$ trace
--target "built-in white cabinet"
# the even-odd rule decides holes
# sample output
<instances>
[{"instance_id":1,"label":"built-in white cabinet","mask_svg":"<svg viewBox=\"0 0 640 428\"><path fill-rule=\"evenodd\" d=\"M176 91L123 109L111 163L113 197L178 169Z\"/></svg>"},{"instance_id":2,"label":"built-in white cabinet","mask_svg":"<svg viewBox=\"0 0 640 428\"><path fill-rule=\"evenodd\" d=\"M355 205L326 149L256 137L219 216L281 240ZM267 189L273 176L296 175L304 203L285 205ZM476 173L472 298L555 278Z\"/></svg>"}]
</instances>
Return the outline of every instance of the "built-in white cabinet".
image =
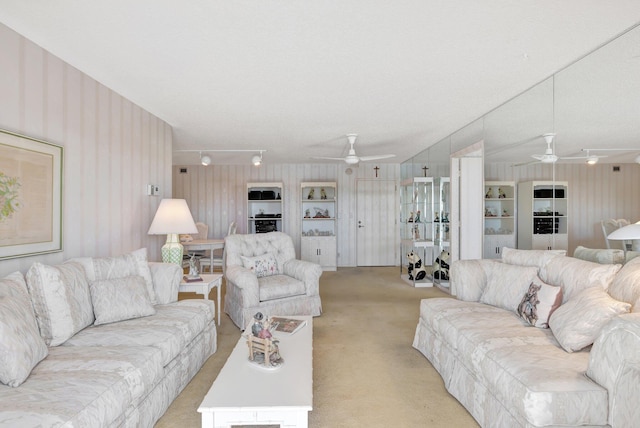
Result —
<instances>
[{"instance_id":1,"label":"built-in white cabinet","mask_svg":"<svg viewBox=\"0 0 640 428\"><path fill-rule=\"evenodd\" d=\"M568 182L538 181L530 181L518 183L518 233L517 240L519 249L562 250L568 250L568 223L569 219L568 206Z\"/></svg>"},{"instance_id":2,"label":"built-in white cabinet","mask_svg":"<svg viewBox=\"0 0 640 428\"><path fill-rule=\"evenodd\" d=\"M434 177L434 203L433 226L434 246L433 250L435 258L439 257L443 251L450 252L450 177ZM434 271L432 276L434 284L441 286L448 290L448 272L438 272ZM439 268L443 265L437 264Z\"/></svg>"},{"instance_id":3,"label":"built-in white cabinet","mask_svg":"<svg viewBox=\"0 0 640 428\"><path fill-rule=\"evenodd\" d=\"M336 235L337 227L336 223L337 203L337 187L335 182L301 182L301 259L317 263L326 271L337 269L337 242Z\"/></svg>"},{"instance_id":4,"label":"built-in white cabinet","mask_svg":"<svg viewBox=\"0 0 640 428\"><path fill-rule=\"evenodd\" d=\"M484 247L483 258L501 258L502 247L516 248L516 189L514 181L486 181L484 187Z\"/></svg>"},{"instance_id":5,"label":"built-in white cabinet","mask_svg":"<svg viewBox=\"0 0 640 428\"><path fill-rule=\"evenodd\" d=\"M264 233L274 231L283 231L283 183L279 182L253 182L247 184L247 233Z\"/></svg>"}]
</instances>

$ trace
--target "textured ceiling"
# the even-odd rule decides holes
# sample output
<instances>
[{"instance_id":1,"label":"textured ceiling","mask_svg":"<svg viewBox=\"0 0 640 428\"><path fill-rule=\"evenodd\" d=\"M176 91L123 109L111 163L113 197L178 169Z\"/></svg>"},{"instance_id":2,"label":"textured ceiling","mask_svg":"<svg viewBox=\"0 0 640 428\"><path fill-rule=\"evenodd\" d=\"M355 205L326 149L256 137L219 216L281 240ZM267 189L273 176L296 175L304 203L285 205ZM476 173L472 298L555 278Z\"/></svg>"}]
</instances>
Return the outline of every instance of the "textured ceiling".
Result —
<instances>
[{"instance_id":1,"label":"textured ceiling","mask_svg":"<svg viewBox=\"0 0 640 428\"><path fill-rule=\"evenodd\" d=\"M113 0L109 1L63 0L0 0L1 22L167 122L174 128L174 150L263 149L265 163L308 163L313 156L344 156L348 148L346 133L359 133L356 150L361 157L394 152L398 157L386 161L401 162L569 64L640 21L639 0L540 0L500 1L496 0L312 1ZM213 153L213 163L248 163L250 154ZM174 164L193 164L199 161L196 153L174 153Z\"/></svg>"}]
</instances>

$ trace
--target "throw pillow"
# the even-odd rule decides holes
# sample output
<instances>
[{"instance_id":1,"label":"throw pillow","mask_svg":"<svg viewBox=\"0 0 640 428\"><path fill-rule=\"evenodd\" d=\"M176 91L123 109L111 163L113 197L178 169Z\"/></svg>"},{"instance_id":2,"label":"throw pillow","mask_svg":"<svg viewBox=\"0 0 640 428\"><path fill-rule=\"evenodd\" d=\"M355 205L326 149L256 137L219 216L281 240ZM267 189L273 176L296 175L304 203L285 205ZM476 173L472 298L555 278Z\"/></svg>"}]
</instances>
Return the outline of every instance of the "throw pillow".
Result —
<instances>
[{"instance_id":1,"label":"throw pillow","mask_svg":"<svg viewBox=\"0 0 640 428\"><path fill-rule=\"evenodd\" d=\"M507 264L523 266L534 266L541 269L553 258L566 255L566 250L522 250L503 247L501 260Z\"/></svg>"},{"instance_id":2,"label":"throw pillow","mask_svg":"<svg viewBox=\"0 0 640 428\"><path fill-rule=\"evenodd\" d=\"M556 258L549 261L544 271L541 271L540 278L545 282L549 284L562 286L563 292L563 303L567 301L584 289L592 287L598 287L604 290L608 289L614 277L621 267L619 264L609 265L603 265L570 257Z\"/></svg>"},{"instance_id":3,"label":"throw pillow","mask_svg":"<svg viewBox=\"0 0 640 428\"><path fill-rule=\"evenodd\" d=\"M12 387L17 387L25 381L35 366L48 355L48 349L39 332L36 320L23 276L20 272L16 272L0 280L0 382Z\"/></svg>"},{"instance_id":4,"label":"throw pillow","mask_svg":"<svg viewBox=\"0 0 640 428\"><path fill-rule=\"evenodd\" d=\"M99 258L81 258L77 260L83 264L85 268L89 282L100 280L122 278L134 275L138 275L143 277L146 284L149 297L152 303L156 305L157 301L151 274L147 259L147 248L141 248L133 252L115 257Z\"/></svg>"},{"instance_id":5,"label":"throw pillow","mask_svg":"<svg viewBox=\"0 0 640 428\"><path fill-rule=\"evenodd\" d=\"M560 345L568 352L577 351L592 344L604 326L615 316L629 312L631 304L618 301L609 296L605 290L600 287L590 287L579 292L568 301L553 312L549 320L549 326Z\"/></svg>"},{"instance_id":6,"label":"throw pillow","mask_svg":"<svg viewBox=\"0 0 640 428\"><path fill-rule=\"evenodd\" d=\"M640 256L631 260L624 265L622 267L613 280L608 290L609 294L615 299L621 301L633 304L634 308L633 311L640 311L640 307L638 307L636 302L640 299Z\"/></svg>"},{"instance_id":7,"label":"throw pillow","mask_svg":"<svg viewBox=\"0 0 640 428\"><path fill-rule=\"evenodd\" d=\"M146 282L141 276L135 275L122 278L117 278L105 280L99 280L95 281L90 284L91 295L96 319L94 325L100 325L135 318L152 315L156 312L151 302L147 292Z\"/></svg>"},{"instance_id":8,"label":"throw pillow","mask_svg":"<svg viewBox=\"0 0 640 428\"><path fill-rule=\"evenodd\" d=\"M623 249L592 249L581 246L577 246L572 257L601 264L623 264L625 261L625 255Z\"/></svg>"},{"instance_id":9,"label":"throw pillow","mask_svg":"<svg viewBox=\"0 0 640 428\"><path fill-rule=\"evenodd\" d=\"M276 258L272 253L267 253L259 256L249 257L241 256L242 261L244 267L250 270L255 273L258 278L263 277L280 274Z\"/></svg>"},{"instance_id":10,"label":"throw pillow","mask_svg":"<svg viewBox=\"0 0 640 428\"><path fill-rule=\"evenodd\" d=\"M28 271L26 275L27 284L41 335L48 346L57 346L63 343L79 331L93 323L94 317L89 288L83 267L80 263L70 261L56 266L50 266L35 262Z\"/></svg>"},{"instance_id":11,"label":"throw pillow","mask_svg":"<svg viewBox=\"0 0 640 428\"><path fill-rule=\"evenodd\" d=\"M541 328L548 328L548 321L551 314L561 305L562 299L562 287L552 286L542 282L537 276L530 285L528 290L522 299L517 311L520 317L533 326Z\"/></svg>"},{"instance_id":12,"label":"throw pillow","mask_svg":"<svg viewBox=\"0 0 640 428\"><path fill-rule=\"evenodd\" d=\"M496 263L492 265L491 270L487 275L487 283L480 298L480 302L515 312L529 286L537 274L538 269L534 267L519 266L502 263Z\"/></svg>"}]
</instances>

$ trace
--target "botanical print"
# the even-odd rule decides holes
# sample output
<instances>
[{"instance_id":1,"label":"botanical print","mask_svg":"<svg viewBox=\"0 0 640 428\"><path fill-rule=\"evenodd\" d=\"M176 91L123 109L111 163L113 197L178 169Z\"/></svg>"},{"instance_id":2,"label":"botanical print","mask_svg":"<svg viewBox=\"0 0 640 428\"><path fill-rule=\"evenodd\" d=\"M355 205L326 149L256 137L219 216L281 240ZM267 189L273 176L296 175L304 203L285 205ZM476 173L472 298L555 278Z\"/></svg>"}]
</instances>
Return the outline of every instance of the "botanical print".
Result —
<instances>
[{"instance_id":1,"label":"botanical print","mask_svg":"<svg viewBox=\"0 0 640 428\"><path fill-rule=\"evenodd\" d=\"M0 170L0 222L9 217L17 210L20 205L19 202L19 195L18 191L20 187L20 180L16 177L10 177L6 175Z\"/></svg>"},{"instance_id":2,"label":"botanical print","mask_svg":"<svg viewBox=\"0 0 640 428\"><path fill-rule=\"evenodd\" d=\"M56 251L60 251L62 246L61 215L62 175L62 147L7 132L0 131L0 259Z\"/></svg>"}]
</instances>

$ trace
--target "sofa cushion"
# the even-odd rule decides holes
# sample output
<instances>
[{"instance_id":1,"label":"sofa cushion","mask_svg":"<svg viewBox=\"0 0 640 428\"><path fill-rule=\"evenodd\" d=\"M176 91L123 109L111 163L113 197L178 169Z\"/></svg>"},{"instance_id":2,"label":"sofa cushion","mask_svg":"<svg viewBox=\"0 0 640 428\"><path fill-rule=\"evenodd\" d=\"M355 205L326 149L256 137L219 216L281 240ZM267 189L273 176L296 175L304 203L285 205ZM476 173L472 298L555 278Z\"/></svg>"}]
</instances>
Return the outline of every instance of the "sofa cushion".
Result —
<instances>
[{"instance_id":1,"label":"sofa cushion","mask_svg":"<svg viewBox=\"0 0 640 428\"><path fill-rule=\"evenodd\" d=\"M147 248L142 248L132 252L115 257L97 258L91 258L87 257L74 259L84 266L88 281L104 280L127 277L133 275L139 275L144 278L149 296L152 304L156 304L157 300L147 259Z\"/></svg>"},{"instance_id":2,"label":"sofa cushion","mask_svg":"<svg viewBox=\"0 0 640 428\"><path fill-rule=\"evenodd\" d=\"M621 249L592 249L581 246L577 246L572 257L601 264L625 264L625 252Z\"/></svg>"},{"instance_id":3,"label":"sofa cushion","mask_svg":"<svg viewBox=\"0 0 640 428\"><path fill-rule=\"evenodd\" d=\"M563 303L568 301L571 297L577 294L583 289L596 286L606 290L612 282L614 277L621 267L619 264L611 265L603 265L570 257L565 257L561 258L552 258L547 264L544 270L540 271L540 278L545 282L552 285L557 285L563 287Z\"/></svg>"},{"instance_id":4,"label":"sofa cushion","mask_svg":"<svg viewBox=\"0 0 640 428\"><path fill-rule=\"evenodd\" d=\"M155 314L155 310L149 298L144 278L138 275L134 275L128 277L93 281L90 285L91 295L96 319L94 325L98 325L151 315Z\"/></svg>"},{"instance_id":5,"label":"sofa cushion","mask_svg":"<svg viewBox=\"0 0 640 428\"><path fill-rule=\"evenodd\" d=\"M259 278L259 288L260 300L261 302L306 294L306 290L304 282L298 280L292 277L284 275L273 275L268 277Z\"/></svg>"},{"instance_id":6,"label":"sofa cushion","mask_svg":"<svg viewBox=\"0 0 640 428\"><path fill-rule=\"evenodd\" d=\"M41 335L48 346L56 346L61 344L78 332L94 322L94 317L89 288L83 267L80 263L70 261L59 265L50 266L35 262L28 271L26 275L27 284Z\"/></svg>"},{"instance_id":7,"label":"sofa cushion","mask_svg":"<svg viewBox=\"0 0 640 428\"><path fill-rule=\"evenodd\" d=\"M30 377L18 388L0 387L0 426L67 427L108 427L121 426L121 419L126 410L141 403L161 380L164 374L160 351L152 347L138 346L96 347L90 348L61 346L50 349L50 354L32 372Z\"/></svg>"},{"instance_id":8,"label":"sofa cushion","mask_svg":"<svg viewBox=\"0 0 640 428\"><path fill-rule=\"evenodd\" d=\"M165 305L155 305L156 312L154 315L86 328L67 341L63 346L80 346L84 347L103 346L151 346L160 350L162 358L162 366L166 365L182 351L209 323L213 322L215 311L214 302L207 300L188 299Z\"/></svg>"},{"instance_id":9,"label":"sofa cushion","mask_svg":"<svg viewBox=\"0 0 640 428\"><path fill-rule=\"evenodd\" d=\"M523 266L534 266L541 270L545 267L548 262L552 259L559 256L566 256L566 250L522 250L505 247L502 250L502 261L507 264Z\"/></svg>"},{"instance_id":10,"label":"sofa cushion","mask_svg":"<svg viewBox=\"0 0 640 428\"><path fill-rule=\"evenodd\" d=\"M538 272L536 267L527 267L511 265L503 263L496 263L491 265L491 272L486 276L488 277L486 286L480 298L480 302L499 307L507 310L516 311L526 291Z\"/></svg>"},{"instance_id":11,"label":"sofa cushion","mask_svg":"<svg viewBox=\"0 0 640 428\"><path fill-rule=\"evenodd\" d=\"M541 328L548 328L548 322L550 315L562 304L562 288L557 286L552 286L545 283L536 276L529 287L518 307L517 314L524 320L531 325Z\"/></svg>"},{"instance_id":12,"label":"sofa cushion","mask_svg":"<svg viewBox=\"0 0 640 428\"><path fill-rule=\"evenodd\" d=\"M252 271L258 278L280 274L282 273L274 254L270 253L266 253L261 255L252 257L240 256L244 267Z\"/></svg>"},{"instance_id":13,"label":"sofa cushion","mask_svg":"<svg viewBox=\"0 0 640 428\"><path fill-rule=\"evenodd\" d=\"M567 352L577 351L592 344L606 323L618 315L629 312L631 304L618 301L610 297L605 290L599 287L590 287L578 293L554 312L549 319L549 325L556 339Z\"/></svg>"},{"instance_id":14,"label":"sofa cushion","mask_svg":"<svg viewBox=\"0 0 640 428\"><path fill-rule=\"evenodd\" d=\"M449 298L422 299L420 316L433 331L455 351L455 364L462 364L480 382L512 413L518 415L517 420L526 420L529 426L607 425L607 390L584 376L589 356L586 352L568 354L562 350L549 329L525 328L522 320L513 312L474 302L465 302Z\"/></svg>"},{"instance_id":15,"label":"sofa cushion","mask_svg":"<svg viewBox=\"0 0 640 428\"><path fill-rule=\"evenodd\" d=\"M0 280L0 382L11 387L16 387L23 383L29 375L31 371L48 353L47 347L39 332L36 320L23 276L20 272L15 272Z\"/></svg>"},{"instance_id":16,"label":"sofa cushion","mask_svg":"<svg viewBox=\"0 0 640 428\"><path fill-rule=\"evenodd\" d=\"M640 298L640 256L627 262L620 270L614 278L608 290L609 293L614 299L632 304L634 312L640 311L640 308L637 303Z\"/></svg>"}]
</instances>

